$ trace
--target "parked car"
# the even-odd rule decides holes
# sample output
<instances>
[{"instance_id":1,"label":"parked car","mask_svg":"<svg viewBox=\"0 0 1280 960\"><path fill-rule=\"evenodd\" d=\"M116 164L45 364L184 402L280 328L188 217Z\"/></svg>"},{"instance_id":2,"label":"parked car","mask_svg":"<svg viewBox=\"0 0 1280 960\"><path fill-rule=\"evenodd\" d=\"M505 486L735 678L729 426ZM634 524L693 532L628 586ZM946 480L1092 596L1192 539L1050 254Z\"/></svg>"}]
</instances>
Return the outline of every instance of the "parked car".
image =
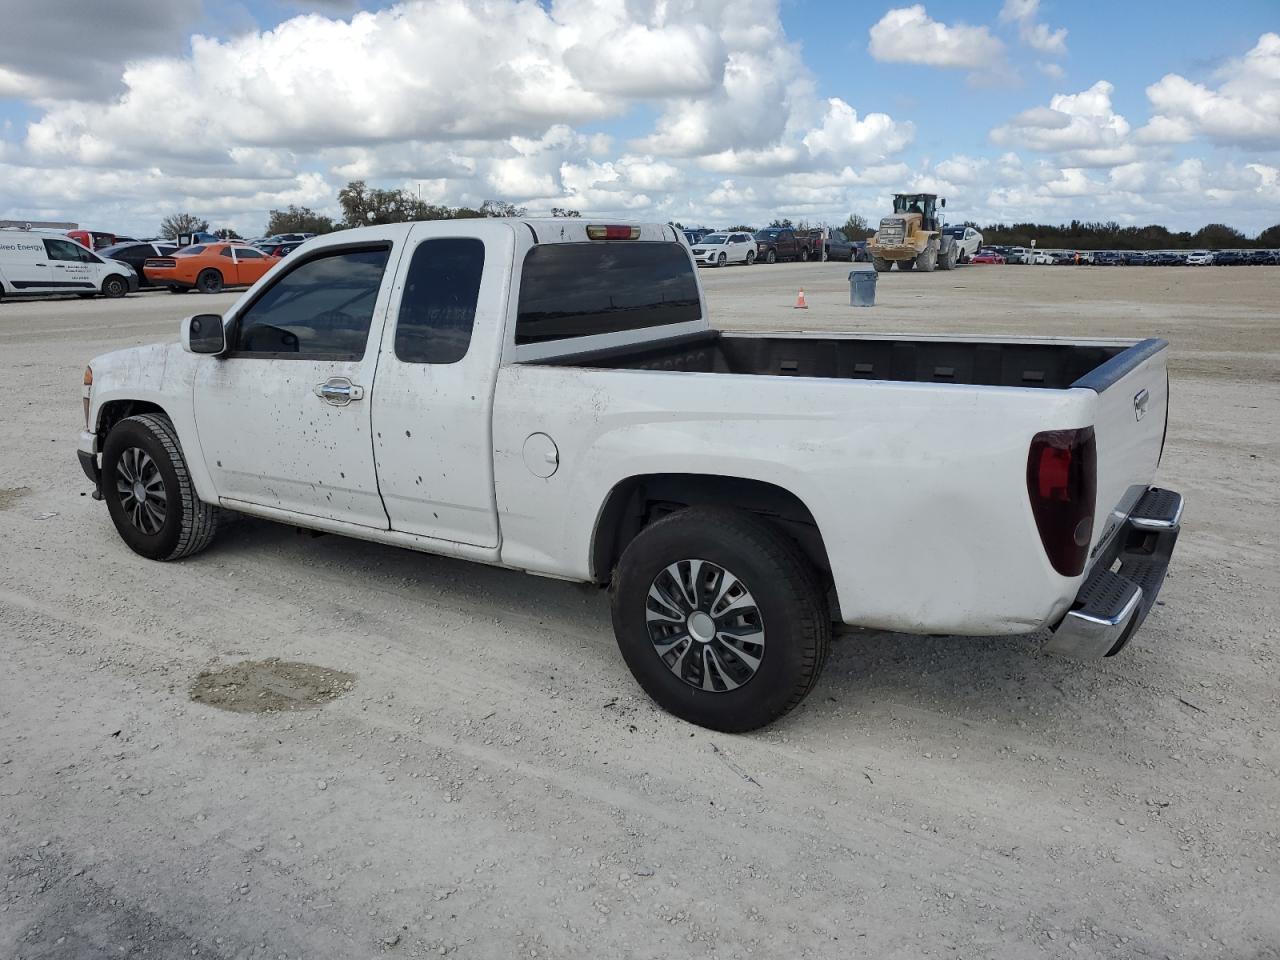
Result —
<instances>
[{"instance_id":1,"label":"parked car","mask_svg":"<svg viewBox=\"0 0 1280 960\"><path fill-rule=\"evenodd\" d=\"M694 261L700 265L723 267L730 263L738 263L753 264L756 258L756 244L748 233L709 233L701 238L691 249Z\"/></svg>"},{"instance_id":2,"label":"parked car","mask_svg":"<svg viewBox=\"0 0 1280 960\"><path fill-rule=\"evenodd\" d=\"M1230 266L1243 265L1248 262L1248 257L1243 251L1237 250L1222 250L1214 252L1214 265L1223 265Z\"/></svg>"},{"instance_id":3,"label":"parked car","mask_svg":"<svg viewBox=\"0 0 1280 960\"><path fill-rule=\"evenodd\" d=\"M260 242L275 244L290 243L288 242L300 243L317 235L313 233L296 233L282 233L271 236Z\"/></svg>"},{"instance_id":4,"label":"parked car","mask_svg":"<svg viewBox=\"0 0 1280 960\"><path fill-rule=\"evenodd\" d=\"M99 296L118 298L138 289L138 279L128 264L107 258L68 238L65 234L32 230L5 230L0 230L0 299L5 295L63 294L74 293L86 298Z\"/></svg>"},{"instance_id":5,"label":"parked car","mask_svg":"<svg viewBox=\"0 0 1280 960\"><path fill-rule=\"evenodd\" d=\"M124 242L99 250L101 256L126 263L132 268L139 282L140 288L153 286L152 281L146 277L143 267L146 259L171 256L178 248L173 242Z\"/></svg>"},{"instance_id":6,"label":"parked car","mask_svg":"<svg viewBox=\"0 0 1280 960\"><path fill-rule=\"evenodd\" d=\"M1187 264L1192 266L1207 265L1213 264L1214 258L1211 252L1203 250L1198 250L1190 253L1187 258Z\"/></svg>"},{"instance_id":7,"label":"parked car","mask_svg":"<svg viewBox=\"0 0 1280 960\"><path fill-rule=\"evenodd\" d=\"M837 228L831 228L826 231L826 235L822 245L826 260L847 260L853 263L857 257L857 247L854 242L849 240L842 230Z\"/></svg>"},{"instance_id":8,"label":"parked car","mask_svg":"<svg viewBox=\"0 0 1280 960\"><path fill-rule=\"evenodd\" d=\"M702 228L689 228L682 231L685 237L691 247L705 236L713 231Z\"/></svg>"},{"instance_id":9,"label":"parked car","mask_svg":"<svg viewBox=\"0 0 1280 960\"><path fill-rule=\"evenodd\" d=\"M1092 264L1096 266L1112 266L1123 265L1123 258L1121 254L1115 251L1094 251L1092 258Z\"/></svg>"},{"instance_id":10,"label":"parked car","mask_svg":"<svg viewBox=\"0 0 1280 960\"><path fill-rule=\"evenodd\" d=\"M1007 263L1012 264L1030 264L1034 256L1035 252L1033 248L1019 247L1015 246L1010 248L1005 255Z\"/></svg>"},{"instance_id":11,"label":"parked car","mask_svg":"<svg viewBox=\"0 0 1280 960\"><path fill-rule=\"evenodd\" d=\"M1034 265L1052 265L1056 262L1055 255L1051 252L1040 250L1042 251L1036 251L1031 254L1030 262Z\"/></svg>"},{"instance_id":12,"label":"parked car","mask_svg":"<svg viewBox=\"0 0 1280 960\"><path fill-rule=\"evenodd\" d=\"M225 287L248 286L254 283L280 260L248 245L225 242L208 244L199 244L179 249L167 257L148 258L144 263L144 271L149 281L155 286L166 286L174 293L196 290L202 293L218 293Z\"/></svg>"},{"instance_id":13,"label":"parked car","mask_svg":"<svg viewBox=\"0 0 1280 960\"><path fill-rule=\"evenodd\" d=\"M943 227L943 233L956 241L957 249L957 263L968 263L972 258L982 247L983 235L972 226L957 225Z\"/></svg>"},{"instance_id":14,"label":"parked car","mask_svg":"<svg viewBox=\"0 0 1280 960\"><path fill-rule=\"evenodd\" d=\"M1247 263L1251 265L1268 265L1273 264L1277 261L1274 252L1269 250L1254 250L1247 253Z\"/></svg>"},{"instance_id":15,"label":"parked car","mask_svg":"<svg viewBox=\"0 0 1280 960\"><path fill-rule=\"evenodd\" d=\"M975 264L1006 264L1006 257L992 249L983 248L971 257L971 262Z\"/></svg>"},{"instance_id":16,"label":"parked car","mask_svg":"<svg viewBox=\"0 0 1280 960\"><path fill-rule=\"evenodd\" d=\"M728 732L759 728L799 704L813 687L828 653L834 595L843 621L879 630L982 637L1053 629L1052 650L1095 658L1118 652L1153 608L1179 532L1181 497L1149 486L1162 453L1168 391L1165 341L828 334L738 334L713 328L691 256L666 225L483 219L377 225L316 238L221 314L199 314L182 322L179 340L96 356L87 370L79 460L125 544L145 558L174 561L209 546L226 509L294 525L611 588L612 620L623 658L642 688L667 710L691 722ZM208 570L192 567L171 575L196 590ZM306 630L330 627L319 610Z\"/></svg>"},{"instance_id":17,"label":"parked car","mask_svg":"<svg viewBox=\"0 0 1280 960\"><path fill-rule=\"evenodd\" d=\"M295 241L275 243L268 241L264 241L252 246L269 256L281 258L287 255L301 245L304 241Z\"/></svg>"},{"instance_id":18,"label":"parked car","mask_svg":"<svg viewBox=\"0 0 1280 960\"><path fill-rule=\"evenodd\" d=\"M1146 253L1139 251L1126 251L1122 256L1123 264L1127 266L1145 266L1149 264L1149 258Z\"/></svg>"},{"instance_id":19,"label":"parked car","mask_svg":"<svg viewBox=\"0 0 1280 960\"><path fill-rule=\"evenodd\" d=\"M820 255L821 230L798 231L793 228L780 228L770 227L758 231L754 237L757 247L756 261L771 264L781 260L798 260L805 263L812 257Z\"/></svg>"}]
</instances>

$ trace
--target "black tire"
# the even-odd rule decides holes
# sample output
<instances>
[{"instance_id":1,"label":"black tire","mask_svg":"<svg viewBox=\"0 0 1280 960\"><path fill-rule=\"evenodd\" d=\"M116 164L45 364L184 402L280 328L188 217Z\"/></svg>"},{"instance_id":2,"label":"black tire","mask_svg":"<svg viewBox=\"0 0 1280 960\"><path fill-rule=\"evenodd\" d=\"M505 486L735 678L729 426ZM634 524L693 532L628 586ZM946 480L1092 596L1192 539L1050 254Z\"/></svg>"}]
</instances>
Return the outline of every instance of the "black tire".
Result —
<instances>
[{"instance_id":1,"label":"black tire","mask_svg":"<svg viewBox=\"0 0 1280 960\"><path fill-rule=\"evenodd\" d=\"M777 259L777 255L775 250L769 249L766 255L766 263L771 265L776 263Z\"/></svg>"},{"instance_id":2,"label":"black tire","mask_svg":"<svg viewBox=\"0 0 1280 960\"><path fill-rule=\"evenodd\" d=\"M808 248L801 248L799 255L799 258L802 263L808 262L809 258L809 252Z\"/></svg>"},{"instance_id":3,"label":"black tire","mask_svg":"<svg viewBox=\"0 0 1280 960\"><path fill-rule=\"evenodd\" d=\"M716 267L721 268L725 266L727 262L727 255L723 252L718 255L716 262Z\"/></svg>"},{"instance_id":4,"label":"black tire","mask_svg":"<svg viewBox=\"0 0 1280 960\"><path fill-rule=\"evenodd\" d=\"M117 275L110 275L103 282L101 290L103 296L109 298L115 299L124 297L128 292L128 282L123 278Z\"/></svg>"},{"instance_id":5,"label":"black tire","mask_svg":"<svg viewBox=\"0 0 1280 960\"><path fill-rule=\"evenodd\" d=\"M726 732L743 732L765 726L797 706L814 687L828 654L831 626L825 592L813 567L793 541L764 521L741 511L716 507L694 507L678 511L642 530L626 549L614 573L611 588L612 620L621 652L638 683L660 707L691 723ZM667 650L677 667L660 657L654 637L650 626L650 590L671 565L691 573L687 560L698 560L711 579L698 592L714 610L710 599L724 583L724 570L732 574L745 589L750 604L734 615L751 618L753 610L764 642L758 647L742 644L760 652L756 667L724 651L738 649L720 640L719 620L713 637L700 645L693 637L693 617L684 628L683 653ZM709 690L672 671L678 668L724 687L732 668L750 673L739 686ZM708 652L721 670L707 667ZM692 661L684 658L694 649L701 651Z\"/></svg>"},{"instance_id":6,"label":"black tire","mask_svg":"<svg viewBox=\"0 0 1280 960\"><path fill-rule=\"evenodd\" d=\"M872 257L873 270L878 273L891 271L892 266L892 262L886 259L876 257Z\"/></svg>"},{"instance_id":7,"label":"black tire","mask_svg":"<svg viewBox=\"0 0 1280 960\"><path fill-rule=\"evenodd\" d=\"M198 275L196 286L201 294L216 294L222 291L223 285L223 276L217 269L207 268Z\"/></svg>"},{"instance_id":8,"label":"black tire","mask_svg":"<svg viewBox=\"0 0 1280 960\"><path fill-rule=\"evenodd\" d=\"M214 539L218 524L218 507L202 502L197 496L173 425L165 415L147 413L123 419L112 428L104 444L101 489L112 520L120 536L133 551L150 559L163 561L179 559L203 550ZM150 473L143 458L148 458L159 478L159 488L149 500L153 509L144 508L128 489L130 476L146 481ZM162 505L164 513L157 523L154 511Z\"/></svg>"},{"instance_id":9,"label":"black tire","mask_svg":"<svg viewBox=\"0 0 1280 960\"><path fill-rule=\"evenodd\" d=\"M750 266L754 264L756 259L755 251L748 251L746 258L746 265Z\"/></svg>"}]
</instances>

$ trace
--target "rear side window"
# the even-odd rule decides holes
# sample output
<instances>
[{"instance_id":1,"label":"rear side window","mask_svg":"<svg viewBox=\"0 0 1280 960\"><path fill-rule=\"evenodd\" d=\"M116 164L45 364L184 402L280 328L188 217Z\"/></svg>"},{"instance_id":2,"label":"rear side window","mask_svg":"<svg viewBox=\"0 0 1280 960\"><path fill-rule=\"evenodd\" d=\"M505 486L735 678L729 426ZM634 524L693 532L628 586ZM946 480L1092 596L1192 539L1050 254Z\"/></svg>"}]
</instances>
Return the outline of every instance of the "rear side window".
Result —
<instances>
[{"instance_id":1,"label":"rear side window","mask_svg":"<svg viewBox=\"0 0 1280 960\"><path fill-rule=\"evenodd\" d=\"M441 238L425 240L416 248L408 272L398 318L394 348L397 358L404 362L445 364L459 361L466 355L471 340L484 262L484 242L475 238Z\"/></svg>"},{"instance_id":2,"label":"rear side window","mask_svg":"<svg viewBox=\"0 0 1280 960\"><path fill-rule=\"evenodd\" d=\"M525 344L633 330L696 321L702 317L694 268L683 245L672 243L613 241L576 244L546 244L533 247L525 258L521 281L515 343Z\"/></svg>"},{"instance_id":3,"label":"rear side window","mask_svg":"<svg viewBox=\"0 0 1280 960\"><path fill-rule=\"evenodd\" d=\"M388 246L334 252L309 259L271 284L241 317L237 354L305 359L360 360L364 355L373 313L389 253Z\"/></svg>"}]
</instances>

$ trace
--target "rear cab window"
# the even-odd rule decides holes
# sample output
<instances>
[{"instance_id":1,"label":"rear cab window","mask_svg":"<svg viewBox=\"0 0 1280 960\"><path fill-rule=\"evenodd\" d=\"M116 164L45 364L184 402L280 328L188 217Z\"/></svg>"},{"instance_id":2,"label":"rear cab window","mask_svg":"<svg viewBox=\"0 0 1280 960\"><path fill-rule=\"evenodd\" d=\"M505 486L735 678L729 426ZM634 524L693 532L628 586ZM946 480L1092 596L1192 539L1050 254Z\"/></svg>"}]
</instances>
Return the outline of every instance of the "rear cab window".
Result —
<instances>
[{"instance_id":1,"label":"rear cab window","mask_svg":"<svg viewBox=\"0 0 1280 960\"><path fill-rule=\"evenodd\" d=\"M598 241L586 243L542 244L530 249L523 262L515 334L515 345L536 344L688 323L703 319L695 270L684 245L670 242Z\"/></svg>"},{"instance_id":2,"label":"rear cab window","mask_svg":"<svg viewBox=\"0 0 1280 960\"><path fill-rule=\"evenodd\" d=\"M474 238L434 238L422 241L415 250L407 273L397 321L394 349L397 358L404 363L451 364L466 356L471 341L485 260L484 241Z\"/></svg>"}]
</instances>

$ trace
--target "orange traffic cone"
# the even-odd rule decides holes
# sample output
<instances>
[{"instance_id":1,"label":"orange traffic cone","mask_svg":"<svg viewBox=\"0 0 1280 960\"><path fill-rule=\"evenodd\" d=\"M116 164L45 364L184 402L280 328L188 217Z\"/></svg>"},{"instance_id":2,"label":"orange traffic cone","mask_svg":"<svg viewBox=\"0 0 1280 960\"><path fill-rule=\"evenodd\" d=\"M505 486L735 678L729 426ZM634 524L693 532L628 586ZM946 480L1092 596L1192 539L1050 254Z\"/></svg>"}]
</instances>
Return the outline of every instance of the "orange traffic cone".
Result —
<instances>
[{"instance_id":1,"label":"orange traffic cone","mask_svg":"<svg viewBox=\"0 0 1280 960\"><path fill-rule=\"evenodd\" d=\"M794 309L806 309L808 308L803 289L800 289L797 296L796 302L794 305Z\"/></svg>"}]
</instances>

